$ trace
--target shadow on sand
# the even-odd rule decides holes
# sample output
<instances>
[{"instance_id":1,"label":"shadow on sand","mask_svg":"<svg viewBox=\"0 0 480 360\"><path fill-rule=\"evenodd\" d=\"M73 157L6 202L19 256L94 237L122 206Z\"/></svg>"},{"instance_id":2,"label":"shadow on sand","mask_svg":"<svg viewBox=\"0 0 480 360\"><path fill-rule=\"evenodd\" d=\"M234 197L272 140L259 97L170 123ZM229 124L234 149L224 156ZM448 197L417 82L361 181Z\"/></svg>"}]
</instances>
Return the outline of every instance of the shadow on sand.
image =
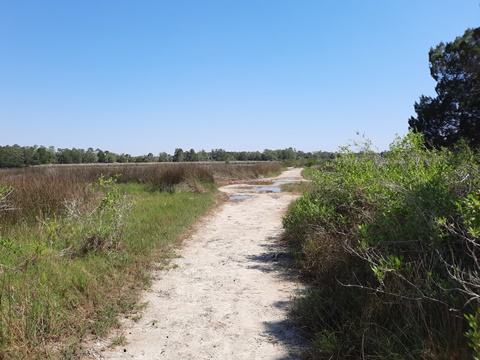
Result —
<instances>
[{"instance_id":1,"label":"shadow on sand","mask_svg":"<svg viewBox=\"0 0 480 360\"><path fill-rule=\"evenodd\" d=\"M271 304L271 306L285 310L288 317L280 321L271 322L265 321L264 324L265 329L263 334L271 343L280 343L284 345L289 349L289 354L285 357L277 359L280 360L286 360L301 359L303 352L308 349L309 344L307 340L301 336L301 332L291 314L294 299L293 297L288 300L278 301ZM247 259L253 263L247 267L267 273L273 273L281 279L287 281L300 282L300 277L297 271L293 267L293 258L286 244L279 238L274 237L268 239L270 243L261 246L264 251L258 254L247 255ZM292 296L297 296L301 295L303 286L300 285L298 291Z\"/></svg>"}]
</instances>

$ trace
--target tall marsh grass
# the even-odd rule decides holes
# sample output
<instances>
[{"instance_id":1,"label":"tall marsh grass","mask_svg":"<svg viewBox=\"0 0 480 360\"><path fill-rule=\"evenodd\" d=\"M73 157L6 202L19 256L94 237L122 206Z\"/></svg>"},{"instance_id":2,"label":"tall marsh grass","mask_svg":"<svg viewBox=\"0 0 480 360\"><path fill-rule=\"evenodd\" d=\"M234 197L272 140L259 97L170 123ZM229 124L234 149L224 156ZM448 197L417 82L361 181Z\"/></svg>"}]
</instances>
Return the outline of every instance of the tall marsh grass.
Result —
<instances>
[{"instance_id":1,"label":"tall marsh grass","mask_svg":"<svg viewBox=\"0 0 480 360\"><path fill-rule=\"evenodd\" d=\"M9 186L13 188L12 194L8 196L8 201L13 210L0 212L0 224L13 223L20 221L36 221L39 217L46 218L62 212L65 207L65 201L73 199L81 199L87 203L91 194L88 190L88 184L94 183L101 175L107 178L116 176L118 183L136 183L145 185L149 190L173 193L178 186L185 186L195 192L207 190L211 187L207 184L243 179L252 179L280 172L281 167L280 163L259 163L252 165L234 165L213 163L206 164L162 163L150 165L119 165L101 166L95 165L73 166L46 166L22 169L0 170L0 186Z\"/></svg>"}]
</instances>

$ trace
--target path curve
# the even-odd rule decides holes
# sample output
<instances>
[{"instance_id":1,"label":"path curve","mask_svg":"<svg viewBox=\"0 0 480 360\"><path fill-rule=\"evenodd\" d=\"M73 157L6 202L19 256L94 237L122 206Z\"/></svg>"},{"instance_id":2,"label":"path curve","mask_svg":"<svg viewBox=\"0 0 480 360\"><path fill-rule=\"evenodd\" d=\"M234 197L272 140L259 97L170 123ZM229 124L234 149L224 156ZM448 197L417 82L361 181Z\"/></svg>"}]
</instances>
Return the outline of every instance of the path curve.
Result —
<instances>
[{"instance_id":1,"label":"path curve","mask_svg":"<svg viewBox=\"0 0 480 360\"><path fill-rule=\"evenodd\" d=\"M122 320L122 331L126 338L127 345L111 348L106 347L107 341L99 342L87 350L87 358L108 359L297 359L303 342L287 319L289 306L294 295L301 290L301 286L288 269L289 255L279 240L282 232L281 219L291 201L298 196L290 193L255 190L253 184L233 184L220 188L229 196L241 195L250 197L243 200L227 201L211 215L198 224L195 232L178 252L180 256L172 261L174 266L167 270L157 271L154 275L154 282L150 290L142 295L141 302L148 302L148 306L142 311L140 319L135 322L128 319ZM299 169L289 169L277 177L267 180L286 182L302 180Z\"/></svg>"}]
</instances>

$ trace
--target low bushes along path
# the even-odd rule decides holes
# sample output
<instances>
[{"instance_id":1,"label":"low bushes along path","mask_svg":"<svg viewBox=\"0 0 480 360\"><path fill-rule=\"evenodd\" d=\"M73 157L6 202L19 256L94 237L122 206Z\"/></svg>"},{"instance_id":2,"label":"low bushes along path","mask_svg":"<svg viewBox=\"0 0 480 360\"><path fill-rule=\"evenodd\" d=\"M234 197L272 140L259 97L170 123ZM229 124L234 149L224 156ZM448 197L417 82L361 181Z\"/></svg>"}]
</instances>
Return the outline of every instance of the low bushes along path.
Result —
<instances>
[{"instance_id":1,"label":"low bushes along path","mask_svg":"<svg viewBox=\"0 0 480 360\"><path fill-rule=\"evenodd\" d=\"M245 199L227 201L197 225L195 232L184 244L169 270L159 270L154 276L154 283L150 290L143 294L141 301L149 304L139 315L140 320L123 319L121 333L126 337L126 344L108 348L113 339L93 344L87 351L87 358L110 359L296 359L303 342L287 319L289 306L292 298L301 288L288 268L289 256L279 240L282 232L281 219L291 201L298 196L290 193L265 191L275 189L254 189L260 185L246 184L233 184L220 188L227 196L250 196ZM289 169L278 177L267 180L284 182L301 181L300 169Z\"/></svg>"}]
</instances>

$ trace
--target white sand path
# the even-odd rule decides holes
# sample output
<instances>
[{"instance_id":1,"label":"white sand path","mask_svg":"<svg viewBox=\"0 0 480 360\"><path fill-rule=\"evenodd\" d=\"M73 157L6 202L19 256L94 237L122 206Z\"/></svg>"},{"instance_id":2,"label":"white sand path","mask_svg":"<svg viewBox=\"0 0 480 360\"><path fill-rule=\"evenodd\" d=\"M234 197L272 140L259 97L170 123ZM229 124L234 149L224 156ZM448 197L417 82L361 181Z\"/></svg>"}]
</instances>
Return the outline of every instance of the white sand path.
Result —
<instances>
[{"instance_id":1,"label":"white sand path","mask_svg":"<svg viewBox=\"0 0 480 360\"><path fill-rule=\"evenodd\" d=\"M284 192L277 193L255 190L252 184L233 184L221 188L228 196L241 195L250 196L244 200L227 201L199 223L193 235L186 239L182 248L178 250L179 257L171 261L174 265L168 270L160 270L155 273L152 287L141 296L141 302L148 302L148 306L141 312L140 320L123 319L121 331L126 338L127 345L108 348L109 339L91 344L86 358L109 359L297 359L301 347L304 343L288 320L288 311L292 298L302 288L288 268L290 258L286 249L279 240L282 233L281 218L288 206L298 195ZM270 181L301 181L300 169L290 169Z\"/></svg>"}]
</instances>

